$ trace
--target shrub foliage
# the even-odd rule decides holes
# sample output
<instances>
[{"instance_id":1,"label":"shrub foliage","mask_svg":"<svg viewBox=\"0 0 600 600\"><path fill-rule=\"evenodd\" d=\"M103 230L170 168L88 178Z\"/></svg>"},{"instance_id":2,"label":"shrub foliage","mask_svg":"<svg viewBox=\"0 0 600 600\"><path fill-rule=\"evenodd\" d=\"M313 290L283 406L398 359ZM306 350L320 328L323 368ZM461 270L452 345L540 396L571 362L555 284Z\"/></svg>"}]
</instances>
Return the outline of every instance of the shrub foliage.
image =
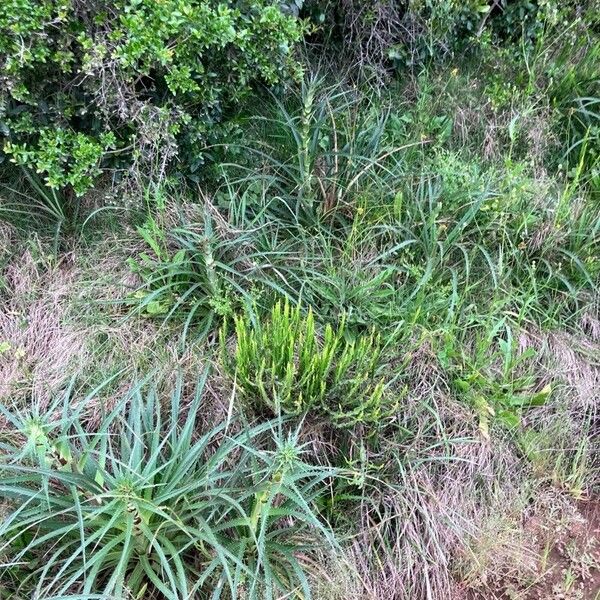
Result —
<instances>
[{"instance_id":1,"label":"shrub foliage","mask_svg":"<svg viewBox=\"0 0 600 600\"><path fill-rule=\"evenodd\" d=\"M292 52L302 33L302 24L270 0L258 0L218 2L213 0L129 0L80 2L76 0L7 0L0 13L0 123L7 140L3 148L13 161L41 171L51 187L70 186L78 195L88 189L109 157L115 166L137 165L161 174L184 146L188 172L194 172L202 162L202 151L209 128L258 81L276 85L299 71Z\"/></svg>"}]
</instances>

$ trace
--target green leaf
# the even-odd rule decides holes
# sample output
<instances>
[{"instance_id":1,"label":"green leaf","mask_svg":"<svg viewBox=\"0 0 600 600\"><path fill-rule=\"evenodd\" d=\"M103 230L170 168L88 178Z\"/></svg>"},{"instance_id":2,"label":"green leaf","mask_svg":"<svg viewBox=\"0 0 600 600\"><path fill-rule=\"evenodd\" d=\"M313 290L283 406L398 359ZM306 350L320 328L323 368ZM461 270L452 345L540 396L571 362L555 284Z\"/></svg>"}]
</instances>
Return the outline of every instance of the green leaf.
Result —
<instances>
[{"instance_id":1,"label":"green leaf","mask_svg":"<svg viewBox=\"0 0 600 600\"><path fill-rule=\"evenodd\" d=\"M168 313L171 305L172 304L166 301L157 300L153 300L145 304L145 309L146 313L150 316L157 316L164 315Z\"/></svg>"},{"instance_id":2,"label":"green leaf","mask_svg":"<svg viewBox=\"0 0 600 600\"><path fill-rule=\"evenodd\" d=\"M509 402L508 402L511 406L523 408L538 406L536 407L543 406L546 402L552 391L551 385L547 384L541 391L531 394L514 396L510 397Z\"/></svg>"},{"instance_id":3,"label":"green leaf","mask_svg":"<svg viewBox=\"0 0 600 600\"><path fill-rule=\"evenodd\" d=\"M513 411L503 410L497 413L497 419L505 426L510 429L515 429L519 426L520 422L520 417Z\"/></svg>"}]
</instances>

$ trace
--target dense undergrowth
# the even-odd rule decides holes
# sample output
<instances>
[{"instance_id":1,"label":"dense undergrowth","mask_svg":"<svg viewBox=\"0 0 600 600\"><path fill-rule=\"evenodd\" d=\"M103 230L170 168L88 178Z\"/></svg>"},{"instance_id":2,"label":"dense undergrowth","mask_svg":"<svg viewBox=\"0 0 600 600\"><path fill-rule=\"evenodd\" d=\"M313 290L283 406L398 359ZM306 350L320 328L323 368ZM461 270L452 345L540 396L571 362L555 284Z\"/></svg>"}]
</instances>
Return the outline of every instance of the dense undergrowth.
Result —
<instances>
[{"instance_id":1,"label":"dense undergrowth","mask_svg":"<svg viewBox=\"0 0 600 600\"><path fill-rule=\"evenodd\" d=\"M5 140L0 170L0 598L269 599L598 599L600 560L597 516L600 376L600 9L596 3L516 2L304 2L120 1L115 3L15 0L0 8L0 124Z\"/></svg>"}]
</instances>

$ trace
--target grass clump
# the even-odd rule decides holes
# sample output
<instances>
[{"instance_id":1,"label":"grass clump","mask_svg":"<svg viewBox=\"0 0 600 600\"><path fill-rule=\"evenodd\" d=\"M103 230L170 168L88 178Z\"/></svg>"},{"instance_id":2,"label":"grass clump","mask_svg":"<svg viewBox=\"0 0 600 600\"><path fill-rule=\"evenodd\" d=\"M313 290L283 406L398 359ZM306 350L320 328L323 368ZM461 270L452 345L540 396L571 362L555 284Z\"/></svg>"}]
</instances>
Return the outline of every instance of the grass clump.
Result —
<instances>
[{"instance_id":1,"label":"grass clump","mask_svg":"<svg viewBox=\"0 0 600 600\"><path fill-rule=\"evenodd\" d=\"M234 305L245 294L238 281L244 277L235 269L241 259L240 253L235 251L244 246L244 241L238 237L234 240L223 239L215 229L210 214L205 213L201 222L190 226L177 227L167 231L151 216L137 231L148 248L148 252L141 252L138 257L129 259L130 268L141 278L141 285L128 299L128 303L132 304L136 313L165 320L176 319L184 323L184 335L193 324L201 337L207 335L215 326L219 319L231 314Z\"/></svg>"},{"instance_id":2,"label":"grass clump","mask_svg":"<svg viewBox=\"0 0 600 600\"><path fill-rule=\"evenodd\" d=\"M262 257L255 250L253 232L232 231L208 202L202 209L193 211L190 215L177 217L184 222L177 225L168 222L168 216L163 214L156 218L151 215L136 229L147 250L127 259L131 270L139 277L140 285L125 301L133 307L134 314L161 320L165 323L172 321L182 325L182 345L190 331L196 339L204 339L243 305L250 306L253 297L250 292L269 285L270 281L257 261Z\"/></svg>"},{"instance_id":3,"label":"grass clump","mask_svg":"<svg viewBox=\"0 0 600 600\"><path fill-rule=\"evenodd\" d=\"M252 209L256 211L262 202L267 203L265 209L272 219L296 223L309 228L323 222L343 221L352 213L355 199L364 195L379 200L393 198L395 181L404 174L402 153L430 142L425 139L400 139L394 132L389 109L375 99L370 103L367 98L339 82L330 85L325 78L314 74L306 76L301 88L284 99L274 96L256 108L256 114L248 121L242 142L235 147L239 160L220 164L218 171L222 183L218 196L227 199L232 188L240 194L251 192L254 198Z\"/></svg>"},{"instance_id":4,"label":"grass clump","mask_svg":"<svg viewBox=\"0 0 600 600\"><path fill-rule=\"evenodd\" d=\"M228 359L224 331L221 340L224 357L239 389L252 404L276 414L280 413L298 415L311 411L321 414L337 427L352 427L360 424L375 425L393 414L396 405L390 398L384 379L378 376L382 355L381 337L373 333L350 340L346 338L345 319L336 327L327 323L321 339L318 334L312 309L304 316L300 306L293 307L287 302L278 301L273 307L268 318L261 322L253 322L245 315L235 316L236 346L232 360Z\"/></svg>"}]
</instances>

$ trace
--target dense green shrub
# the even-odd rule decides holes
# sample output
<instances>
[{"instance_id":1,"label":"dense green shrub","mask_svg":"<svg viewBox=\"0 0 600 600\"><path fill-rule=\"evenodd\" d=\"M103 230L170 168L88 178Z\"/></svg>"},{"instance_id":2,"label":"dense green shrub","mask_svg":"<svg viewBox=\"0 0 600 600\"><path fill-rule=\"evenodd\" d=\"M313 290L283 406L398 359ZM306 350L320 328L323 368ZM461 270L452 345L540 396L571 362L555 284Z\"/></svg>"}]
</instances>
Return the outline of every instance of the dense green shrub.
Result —
<instances>
[{"instance_id":1,"label":"dense green shrub","mask_svg":"<svg viewBox=\"0 0 600 600\"><path fill-rule=\"evenodd\" d=\"M494 41L501 44L523 40L534 42L548 24L554 25L581 9L580 3L551 0L462 0L386 0L382 1L346 0L307 0L302 10L316 24L321 25L319 40L341 45L345 56L354 67L358 65L379 71L394 67L401 69L420 64L425 60L441 58L477 45L482 41Z\"/></svg>"},{"instance_id":2,"label":"dense green shrub","mask_svg":"<svg viewBox=\"0 0 600 600\"><path fill-rule=\"evenodd\" d=\"M240 100L256 80L275 85L300 72L292 50L302 34L302 23L280 9L273 0L256 0L219 2L212 0L94 0L84 3L71 0L7 0L0 11L0 128L5 138L4 151L14 161L44 173L47 184L55 188L68 186L81 195L92 183L109 157L115 167L125 168L132 164L159 177L176 157L185 162L188 173L194 173L203 162L202 150L212 125L220 120L224 111Z\"/></svg>"}]
</instances>

